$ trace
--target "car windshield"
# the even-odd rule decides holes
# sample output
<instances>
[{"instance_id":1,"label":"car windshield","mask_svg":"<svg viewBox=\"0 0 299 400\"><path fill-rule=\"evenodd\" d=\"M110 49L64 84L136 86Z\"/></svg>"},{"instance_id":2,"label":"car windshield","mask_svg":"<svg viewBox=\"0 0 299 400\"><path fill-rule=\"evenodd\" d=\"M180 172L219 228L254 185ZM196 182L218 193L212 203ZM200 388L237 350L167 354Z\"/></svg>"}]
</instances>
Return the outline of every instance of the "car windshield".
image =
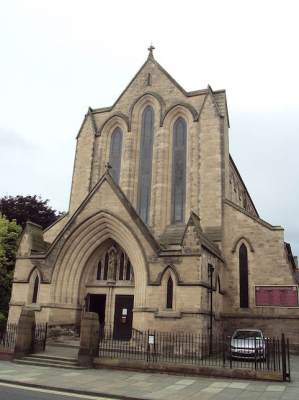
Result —
<instances>
[{"instance_id":1,"label":"car windshield","mask_svg":"<svg viewBox=\"0 0 299 400\"><path fill-rule=\"evenodd\" d=\"M262 335L261 336L261 332L253 331L236 331L233 337L235 339L261 339Z\"/></svg>"}]
</instances>

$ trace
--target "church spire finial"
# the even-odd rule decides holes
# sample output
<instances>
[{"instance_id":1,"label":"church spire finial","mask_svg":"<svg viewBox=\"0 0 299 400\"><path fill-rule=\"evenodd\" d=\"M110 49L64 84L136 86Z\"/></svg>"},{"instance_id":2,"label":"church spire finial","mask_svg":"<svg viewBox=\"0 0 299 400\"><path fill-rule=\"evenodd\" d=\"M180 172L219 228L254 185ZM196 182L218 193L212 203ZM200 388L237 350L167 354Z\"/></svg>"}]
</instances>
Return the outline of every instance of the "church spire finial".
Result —
<instances>
[{"instance_id":1,"label":"church spire finial","mask_svg":"<svg viewBox=\"0 0 299 400\"><path fill-rule=\"evenodd\" d=\"M153 57L153 51L155 48L152 44L152 42L150 46L148 49L149 53L149 57Z\"/></svg>"}]
</instances>

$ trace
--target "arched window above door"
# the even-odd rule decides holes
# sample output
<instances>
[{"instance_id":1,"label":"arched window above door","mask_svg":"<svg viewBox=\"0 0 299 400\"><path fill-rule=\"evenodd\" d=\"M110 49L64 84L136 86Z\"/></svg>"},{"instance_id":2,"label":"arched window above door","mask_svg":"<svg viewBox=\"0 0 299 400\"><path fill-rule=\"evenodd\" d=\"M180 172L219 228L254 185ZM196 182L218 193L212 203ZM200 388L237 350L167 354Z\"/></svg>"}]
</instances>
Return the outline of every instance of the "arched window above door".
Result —
<instances>
[{"instance_id":1,"label":"arched window above door","mask_svg":"<svg viewBox=\"0 0 299 400\"><path fill-rule=\"evenodd\" d=\"M149 226L150 220L150 214L151 192L152 170L153 143L154 135L154 120L155 116L153 108L149 106L144 110L142 118L141 137L140 150L139 173L138 185L137 204L137 210L140 216L145 223Z\"/></svg>"},{"instance_id":2,"label":"arched window above door","mask_svg":"<svg viewBox=\"0 0 299 400\"><path fill-rule=\"evenodd\" d=\"M104 283L108 281L115 281L116 283L129 284L134 283L134 271L129 258L122 248L118 245L115 242L100 258L97 265L95 274L93 278ZM104 268L101 267L104 266Z\"/></svg>"},{"instance_id":3,"label":"arched window above door","mask_svg":"<svg viewBox=\"0 0 299 400\"><path fill-rule=\"evenodd\" d=\"M112 167L111 169L111 173L116 182L119 183L120 175L121 162L122 146L122 142L123 136L122 131L119 127L114 130L114 131L111 138L109 163Z\"/></svg>"},{"instance_id":4,"label":"arched window above door","mask_svg":"<svg viewBox=\"0 0 299 400\"><path fill-rule=\"evenodd\" d=\"M187 134L186 136L187 127L186 123L184 119L180 117L177 120L174 125L173 132L173 147L172 170L172 179L171 212L171 224L183 224L185 221L185 214L186 192L186 161L187 145L186 147Z\"/></svg>"}]
</instances>

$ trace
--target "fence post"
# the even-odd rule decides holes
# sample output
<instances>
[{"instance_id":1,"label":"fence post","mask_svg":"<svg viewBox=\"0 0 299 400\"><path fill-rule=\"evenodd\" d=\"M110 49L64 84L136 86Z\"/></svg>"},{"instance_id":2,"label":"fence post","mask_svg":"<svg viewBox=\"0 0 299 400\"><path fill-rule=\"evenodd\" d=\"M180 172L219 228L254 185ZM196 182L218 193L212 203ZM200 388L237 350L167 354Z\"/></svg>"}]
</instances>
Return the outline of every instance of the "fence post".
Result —
<instances>
[{"instance_id":1,"label":"fence post","mask_svg":"<svg viewBox=\"0 0 299 400\"><path fill-rule=\"evenodd\" d=\"M33 349L34 342L34 338L33 327L35 323L35 311L27 309L22 308L18 324L18 329L16 341L13 358L15 359L19 359L31 353Z\"/></svg>"},{"instance_id":2,"label":"fence post","mask_svg":"<svg viewBox=\"0 0 299 400\"><path fill-rule=\"evenodd\" d=\"M286 353L285 340L284 333L282 333L281 340L281 346L282 360L282 364L283 380L285 383L286 379Z\"/></svg>"},{"instance_id":3,"label":"fence post","mask_svg":"<svg viewBox=\"0 0 299 400\"><path fill-rule=\"evenodd\" d=\"M287 337L287 362L288 370L286 376L287 376L289 381L291 381L290 363L290 359L289 348L290 348L289 344L289 340Z\"/></svg>"},{"instance_id":4,"label":"fence post","mask_svg":"<svg viewBox=\"0 0 299 400\"><path fill-rule=\"evenodd\" d=\"M227 360L225 360L226 344L224 339L224 335L222 335L222 342L223 358L223 367L225 367L225 361Z\"/></svg>"},{"instance_id":5,"label":"fence post","mask_svg":"<svg viewBox=\"0 0 299 400\"><path fill-rule=\"evenodd\" d=\"M93 364L93 359L97 354L99 350L99 322L98 313L88 312L84 314L84 316L81 325L80 348L78 354L78 363L82 366L89 368L92 368Z\"/></svg>"},{"instance_id":6,"label":"fence post","mask_svg":"<svg viewBox=\"0 0 299 400\"><path fill-rule=\"evenodd\" d=\"M48 323L46 323L45 326L45 333L43 345L43 351L45 351L46 347L47 333L48 327Z\"/></svg>"}]
</instances>

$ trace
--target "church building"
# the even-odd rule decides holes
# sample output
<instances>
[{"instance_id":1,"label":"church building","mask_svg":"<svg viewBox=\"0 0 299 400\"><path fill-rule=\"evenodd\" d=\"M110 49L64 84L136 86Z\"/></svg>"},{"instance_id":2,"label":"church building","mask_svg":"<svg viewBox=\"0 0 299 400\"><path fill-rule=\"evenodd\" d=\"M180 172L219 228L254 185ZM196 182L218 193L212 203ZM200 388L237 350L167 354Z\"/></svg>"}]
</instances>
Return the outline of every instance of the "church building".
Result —
<instances>
[{"instance_id":1,"label":"church building","mask_svg":"<svg viewBox=\"0 0 299 400\"><path fill-rule=\"evenodd\" d=\"M147 60L111 107L88 109L78 133L69 209L68 213L44 231L39 225L28 222L21 239L17 254L9 316L10 323L17 321L23 306L35 310L36 320L53 326L64 325L79 327L84 313L89 310L98 313L101 325L118 332L136 329L207 334L212 320L214 334L231 333L237 328L259 328L269 335L278 335L287 329L290 337L295 340L299 333L298 288L296 278L296 258L292 254L290 245L284 242L283 227L272 225L261 219L229 152L229 115L225 90L213 90L210 85L204 89L187 92L172 78L154 58L152 45Z\"/></svg>"}]
</instances>

